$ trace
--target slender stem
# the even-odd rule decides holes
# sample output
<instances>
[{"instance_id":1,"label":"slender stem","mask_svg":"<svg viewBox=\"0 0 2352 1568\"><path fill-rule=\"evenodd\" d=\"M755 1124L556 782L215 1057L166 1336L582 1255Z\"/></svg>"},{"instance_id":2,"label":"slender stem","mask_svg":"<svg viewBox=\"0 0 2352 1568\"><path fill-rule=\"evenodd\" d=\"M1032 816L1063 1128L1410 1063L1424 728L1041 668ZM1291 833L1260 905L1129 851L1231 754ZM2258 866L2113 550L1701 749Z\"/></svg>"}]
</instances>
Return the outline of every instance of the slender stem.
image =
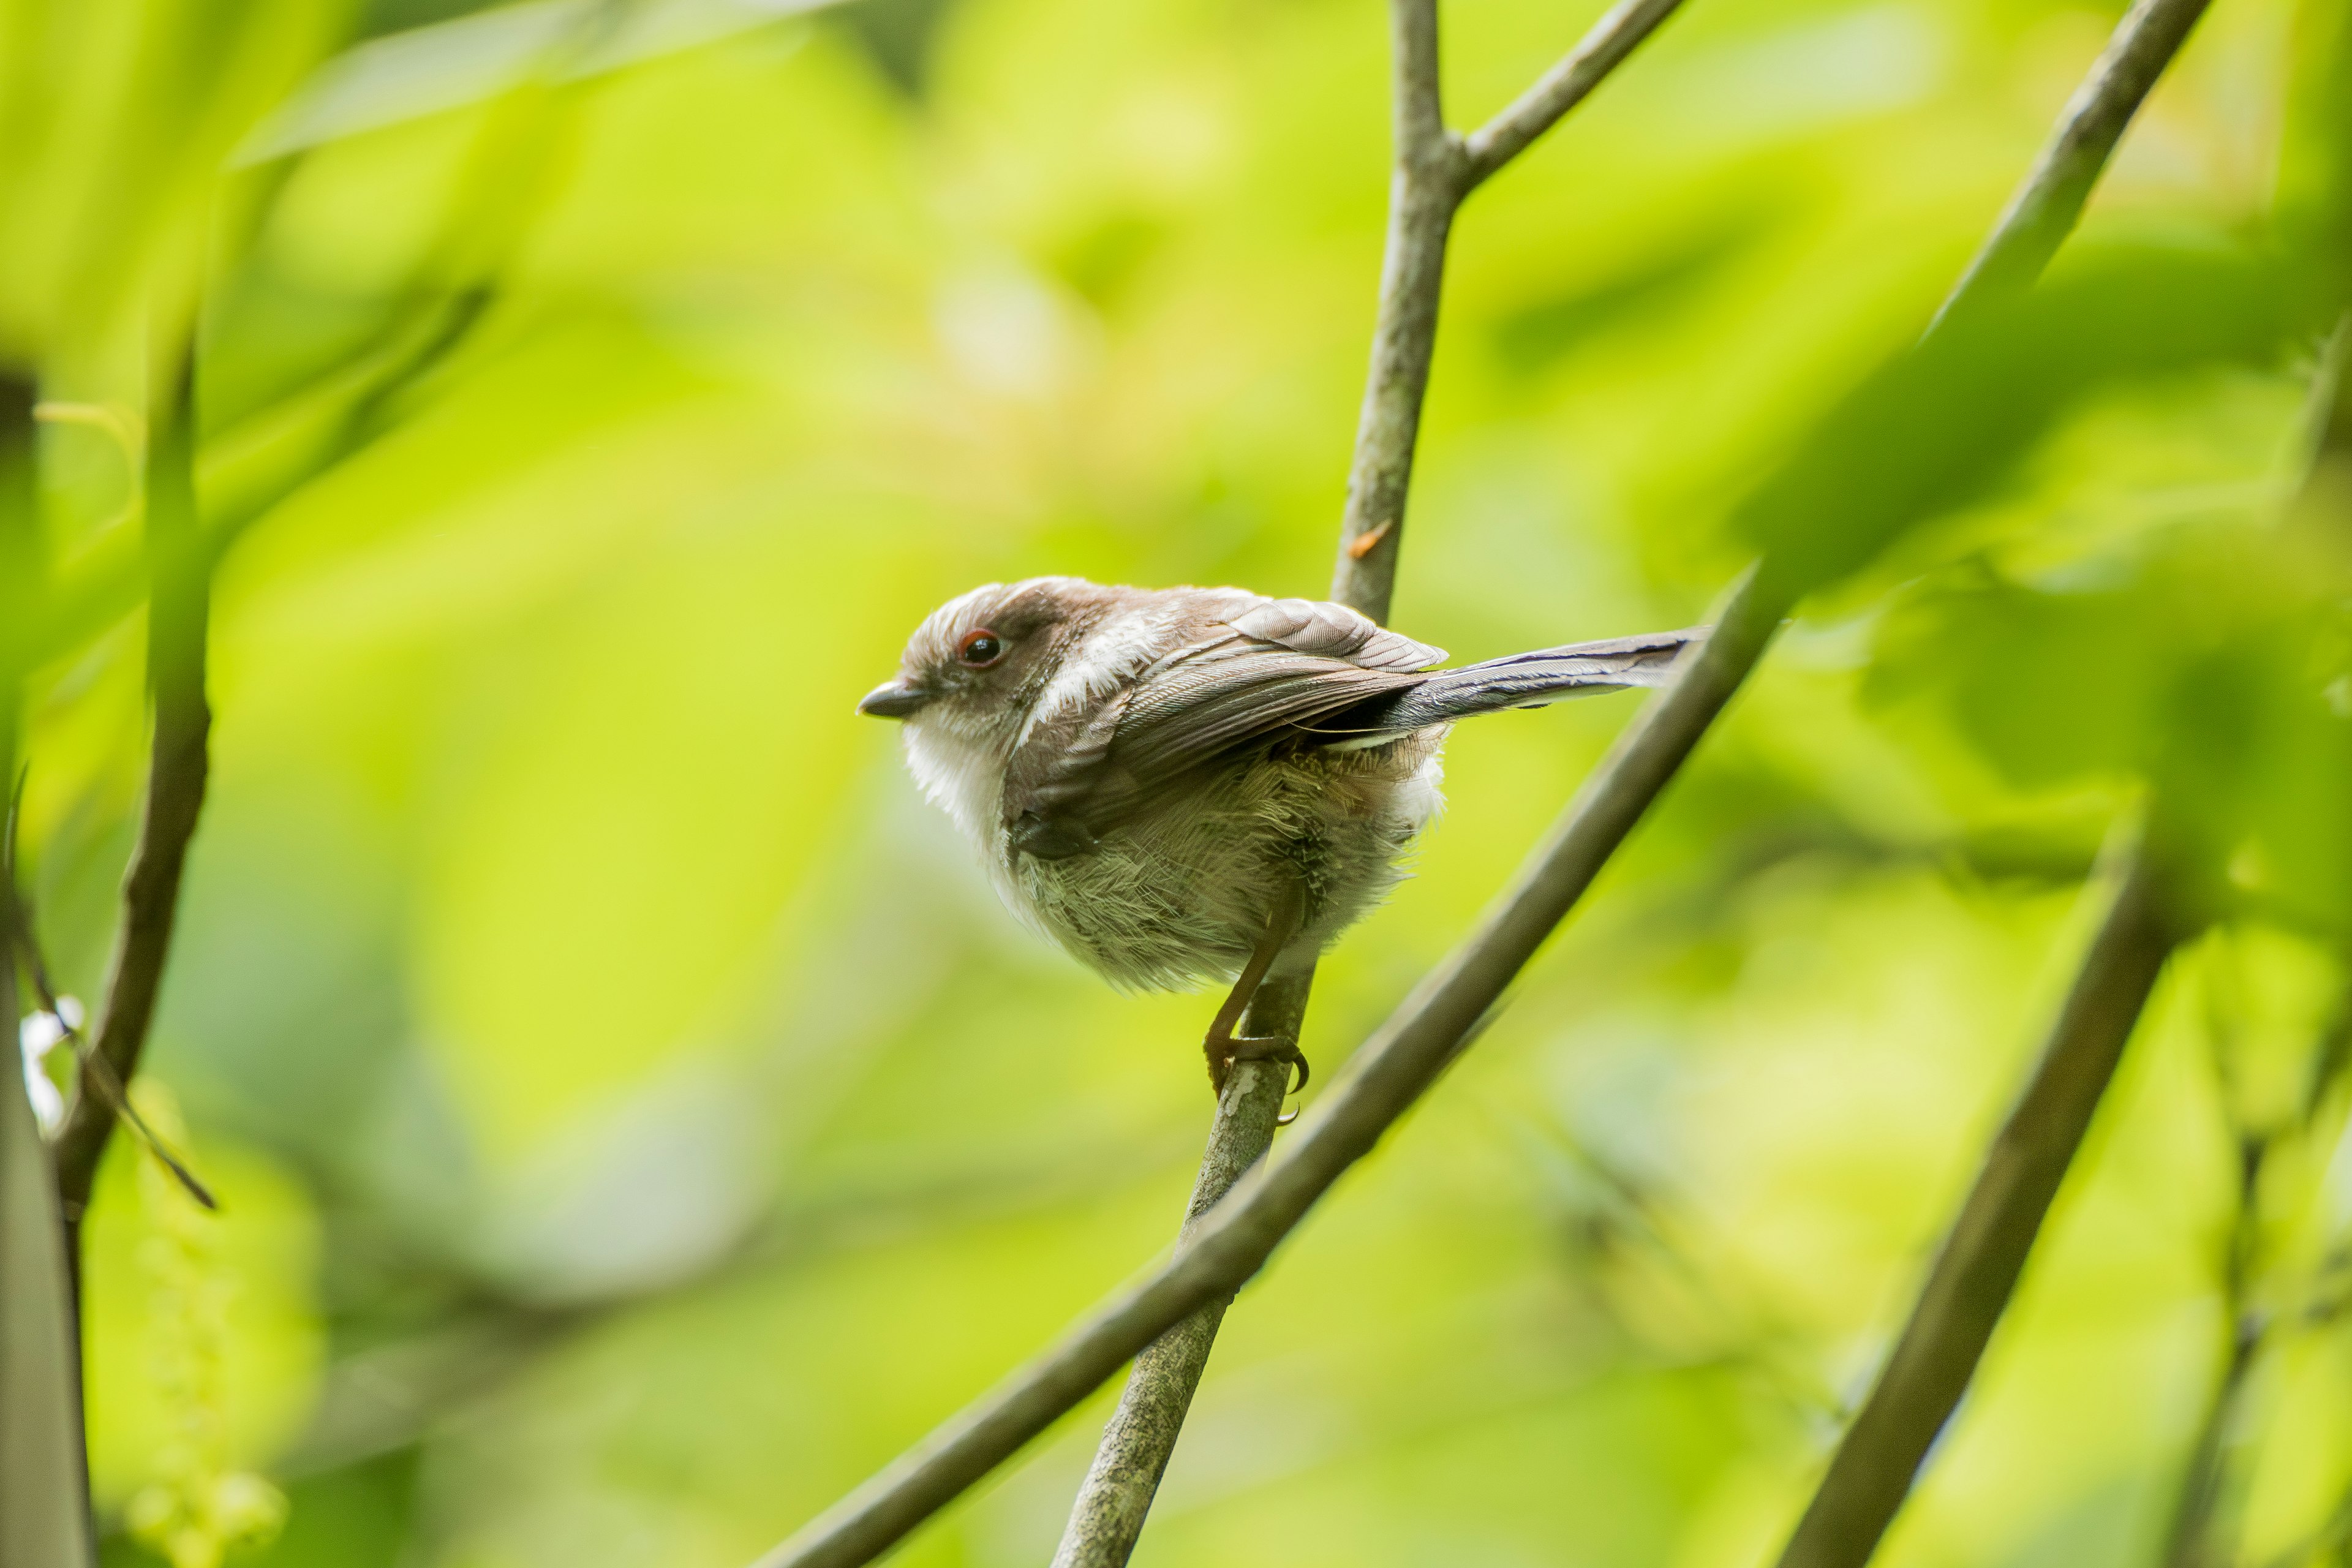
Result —
<instances>
[{"instance_id":1,"label":"slender stem","mask_svg":"<svg viewBox=\"0 0 2352 1568\"><path fill-rule=\"evenodd\" d=\"M1574 108L1673 13L1682 0L1625 0L1601 18L1559 64L1493 121L1465 139L1444 129L1442 112L1434 0L1391 0L1394 50L1394 164L1386 247L1370 364L1351 466L1331 596L1379 620L1387 620L1393 591L1412 464L1435 339L1444 261L1454 216L1465 197Z\"/></svg>"},{"instance_id":2,"label":"slender stem","mask_svg":"<svg viewBox=\"0 0 2352 1568\"><path fill-rule=\"evenodd\" d=\"M1464 185L1462 147L1443 124L1435 0L1392 0L1394 155L1388 228L1370 368L1350 470L1331 597L1381 621L1388 618L1421 414L1433 350L1447 240Z\"/></svg>"},{"instance_id":3,"label":"slender stem","mask_svg":"<svg viewBox=\"0 0 2352 1568\"><path fill-rule=\"evenodd\" d=\"M1892 1353L1837 1449L1826 1475L1779 1561L1780 1568L1853 1568L1867 1562L1901 1504L1927 1452L1957 1405L2007 1306L2039 1231L2177 936L2163 909L2146 852L2135 852L2024 1091L1996 1138Z\"/></svg>"},{"instance_id":4,"label":"slender stem","mask_svg":"<svg viewBox=\"0 0 2352 1568\"><path fill-rule=\"evenodd\" d=\"M2207 7L2210 0L2136 0L2061 116L2060 121L1939 315L1938 322L1966 302L2031 285L2072 231L2108 158L2141 103Z\"/></svg>"},{"instance_id":5,"label":"slender stem","mask_svg":"<svg viewBox=\"0 0 2352 1568\"><path fill-rule=\"evenodd\" d=\"M1832 1568L1865 1563L1905 1499L1931 1443L1969 1383L2113 1065L2099 1071L2099 1052L2120 1047L2146 993L2130 998L2141 966L2150 986L2169 942L2139 886L2146 873L2137 863L2083 972L2034 1080L1992 1148L1906 1328L1780 1559L1780 1568ZM2029 286L2074 227L2099 174L2137 108L2204 8L2208 0L2138 0L2063 112L2050 140L1931 325L1930 333L1982 302Z\"/></svg>"},{"instance_id":6,"label":"slender stem","mask_svg":"<svg viewBox=\"0 0 2352 1568\"><path fill-rule=\"evenodd\" d=\"M1622 0L1594 26L1577 47L1524 94L1464 141L1465 193L1518 154L1585 97L1679 6L1683 0Z\"/></svg>"},{"instance_id":7,"label":"slender stem","mask_svg":"<svg viewBox=\"0 0 2352 1568\"><path fill-rule=\"evenodd\" d=\"M1232 1294L1214 1296L1146 1347L1139 1355L1080 1490L1053 1568L1117 1568L1129 1558L1179 1436ZM1179 1238L1180 1247L1194 1238L1203 1216L1269 1150L1290 1073L1288 1063L1255 1060L1236 1063L1225 1089ZM1296 1038L1303 1021L1311 975L1271 981L1255 997L1243 1028L1248 1036Z\"/></svg>"},{"instance_id":8,"label":"slender stem","mask_svg":"<svg viewBox=\"0 0 2352 1568\"><path fill-rule=\"evenodd\" d=\"M193 355L179 344L158 345L151 397L145 530L150 577L147 669L153 711L149 773L141 831L122 888L123 915L95 1035L94 1063L85 1063L75 1101L54 1150L60 1202L69 1231L77 1228L116 1114L95 1075L109 1068L119 1084L131 1084L152 1025L176 915L179 888L207 784L210 713L205 693L210 559L199 531L194 485Z\"/></svg>"},{"instance_id":9,"label":"slender stem","mask_svg":"<svg viewBox=\"0 0 2352 1568\"><path fill-rule=\"evenodd\" d=\"M2251 1307L2261 1229L2260 1192L2262 1175L2274 1140L2270 1134L2240 1133L2240 1182L2222 1269L2223 1305L2230 1329L2230 1350L2205 1411L2186 1467L2163 1561L2167 1568L2217 1568L2230 1558L2213 1543L2213 1522L2226 1483L2229 1441L2268 1330L2268 1317Z\"/></svg>"}]
</instances>

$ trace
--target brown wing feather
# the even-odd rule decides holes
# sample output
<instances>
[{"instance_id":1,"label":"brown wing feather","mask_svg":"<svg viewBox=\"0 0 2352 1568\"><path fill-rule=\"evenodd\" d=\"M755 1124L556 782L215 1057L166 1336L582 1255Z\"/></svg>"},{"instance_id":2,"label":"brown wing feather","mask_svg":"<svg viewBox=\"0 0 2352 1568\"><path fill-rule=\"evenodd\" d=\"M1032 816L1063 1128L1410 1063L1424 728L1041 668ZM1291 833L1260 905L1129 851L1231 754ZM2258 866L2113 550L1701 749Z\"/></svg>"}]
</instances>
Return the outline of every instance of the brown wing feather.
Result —
<instances>
[{"instance_id":1,"label":"brown wing feather","mask_svg":"<svg viewBox=\"0 0 2352 1568\"><path fill-rule=\"evenodd\" d=\"M1444 661L1444 651L1391 632L1349 607L1336 603L1295 599L1261 599L1245 610L1227 616L1224 623L1251 638L1281 646L1299 653L1344 661L1359 668L1403 671L1425 669Z\"/></svg>"},{"instance_id":2,"label":"brown wing feather","mask_svg":"<svg viewBox=\"0 0 2352 1568\"><path fill-rule=\"evenodd\" d=\"M1141 805L1154 790L1236 747L1292 731L1373 697L1421 683L1419 671L1444 661L1444 651L1406 638L1339 605L1299 599L1275 600L1216 590L1202 596L1214 630L1170 652L1139 672L1124 690L1090 715L1038 727L1008 764L1003 809L1006 824L1032 841L1084 844Z\"/></svg>"},{"instance_id":3,"label":"brown wing feather","mask_svg":"<svg viewBox=\"0 0 2352 1568\"><path fill-rule=\"evenodd\" d=\"M1226 657L1196 659L1169 669L1135 691L1112 741L1106 762L1144 787L1186 771L1251 740L1296 727L1381 694L1420 684L1419 675L1364 668L1326 658L1246 645Z\"/></svg>"}]
</instances>

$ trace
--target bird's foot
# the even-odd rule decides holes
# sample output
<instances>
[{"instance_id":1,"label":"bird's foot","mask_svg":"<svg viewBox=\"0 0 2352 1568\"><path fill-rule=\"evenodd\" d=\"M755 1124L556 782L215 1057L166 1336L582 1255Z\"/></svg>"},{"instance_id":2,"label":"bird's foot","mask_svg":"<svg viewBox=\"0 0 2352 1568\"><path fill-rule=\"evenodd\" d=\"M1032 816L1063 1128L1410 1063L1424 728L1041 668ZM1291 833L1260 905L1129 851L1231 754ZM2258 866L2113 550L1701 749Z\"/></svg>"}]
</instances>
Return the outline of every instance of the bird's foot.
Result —
<instances>
[{"instance_id":1,"label":"bird's foot","mask_svg":"<svg viewBox=\"0 0 2352 1568\"><path fill-rule=\"evenodd\" d=\"M1255 1060L1285 1062L1296 1068L1295 1079L1286 1090L1286 1097L1304 1090L1311 1076L1310 1064L1294 1039L1284 1037L1228 1036L1222 1041L1213 1038L1207 1043L1210 1071L1213 1086L1220 1099L1234 1064ZM1288 1125L1299 1113L1295 1110L1278 1118L1276 1125Z\"/></svg>"}]
</instances>

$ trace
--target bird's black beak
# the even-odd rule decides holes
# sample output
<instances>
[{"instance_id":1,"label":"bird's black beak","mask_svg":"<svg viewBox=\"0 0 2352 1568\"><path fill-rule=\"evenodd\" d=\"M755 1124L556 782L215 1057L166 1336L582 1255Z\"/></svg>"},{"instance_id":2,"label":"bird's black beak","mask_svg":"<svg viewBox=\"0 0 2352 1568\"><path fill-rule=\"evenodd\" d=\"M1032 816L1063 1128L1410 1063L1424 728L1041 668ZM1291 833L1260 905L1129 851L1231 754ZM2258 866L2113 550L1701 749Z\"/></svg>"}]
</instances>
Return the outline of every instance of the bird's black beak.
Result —
<instances>
[{"instance_id":1,"label":"bird's black beak","mask_svg":"<svg viewBox=\"0 0 2352 1568\"><path fill-rule=\"evenodd\" d=\"M915 713L931 700L931 693L902 679L878 687L866 695L856 705L856 712L865 715L903 720Z\"/></svg>"}]
</instances>

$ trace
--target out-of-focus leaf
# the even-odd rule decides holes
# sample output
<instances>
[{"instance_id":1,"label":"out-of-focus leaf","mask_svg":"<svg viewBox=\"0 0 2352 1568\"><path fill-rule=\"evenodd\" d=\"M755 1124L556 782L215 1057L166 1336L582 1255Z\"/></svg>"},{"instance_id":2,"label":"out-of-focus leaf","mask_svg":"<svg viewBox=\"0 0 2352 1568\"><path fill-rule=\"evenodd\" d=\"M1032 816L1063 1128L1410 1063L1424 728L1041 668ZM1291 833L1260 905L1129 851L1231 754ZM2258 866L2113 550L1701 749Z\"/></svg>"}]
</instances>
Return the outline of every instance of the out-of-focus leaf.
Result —
<instances>
[{"instance_id":1,"label":"out-of-focus leaf","mask_svg":"<svg viewBox=\"0 0 2352 1568\"><path fill-rule=\"evenodd\" d=\"M1774 570L1792 593L1810 591L1861 568L1911 527L1988 493L2061 413L2103 384L2174 374L2222 361L2264 361L2315 323L2305 279L2274 259L2213 250L2137 249L2111 253L2016 299L1969 314L1881 368L1839 404L1734 514L1734 529L1766 552Z\"/></svg>"},{"instance_id":2,"label":"out-of-focus leaf","mask_svg":"<svg viewBox=\"0 0 2352 1568\"><path fill-rule=\"evenodd\" d=\"M317 1261L316 1223L307 1194L273 1161L222 1140L183 1144L221 1194L221 1209L208 1214L161 1181L150 1157L127 1140L117 1140L100 1173L84 1240L84 1315L92 1481L101 1509L118 1508L157 1481L181 1485L200 1475L248 1469L268 1461L299 1428L316 1396L322 1343L312 1295ZM170 1099L144 1082L133 1090L171 1137L184 1140Z\"/></svg>"},{"instance_id":3,"label":"out-of-focus leaf","mask_svg":"<svg viewBox=\"0 0 2352 1568\"><path fill-rule=\"evenodd\" d=\"M2325 694L2333 672L2314 663L2329 619L2326 574L2243 526L2172 531L2096 583L2028 584L1977 565L1919 591L1887 621L1873 680L1881 699L1906 690L1931 692L1992 768L2022 791L2052 791L2099 777L2147 779L2218 894L2225 883L2296 920L2352 931L2352 721Z\"/></svg>"},{"instance_id":4,"label":"out-of-focus leaf","mask_svg":"<svg viewBox=\"0 0 2352 1568\"><path fill-rule=\"evenodd\" d=\"M2339 300L2352 288L2352 9L2327 0L2309 0L2300 7L2292 58L2295 74L2288 93L2286 124L2280 156L2279 207L2286 226L2312 248L2314 261L2333 279Z\"/></svg>"},{"instance_id":5,"label":"out-of-focus leaf","mask_svg":"<svg viewBox=\"0 0 2352 1568\"><path fill-rule=\"evenodd\" d=\"M616 5L610 0L532 0L369 41L326 63L288 102L259 125L232 156L236 164L257 163L344 137L483 101L543 73L563 81L595 76L835 4L840 0L674 0L648 6Z\"/></svg>"},{"instance_id":6,"label":"out-of-focus leaf","mask_svg":"<svg viewBox=\"0 0 2352 1568\"><path fill-rule=\"evenodd\" d=\"M0 12L0 230L8 237L9 264L0 270L0 353L33 363L68 353L87 354L131 328L132 310L163 311L162 327L191 311L218 199L220 173L227 153L349 29L349 0L147 0L91 6L75 0L11 0Z\"/></svg>"}]
</instances>

